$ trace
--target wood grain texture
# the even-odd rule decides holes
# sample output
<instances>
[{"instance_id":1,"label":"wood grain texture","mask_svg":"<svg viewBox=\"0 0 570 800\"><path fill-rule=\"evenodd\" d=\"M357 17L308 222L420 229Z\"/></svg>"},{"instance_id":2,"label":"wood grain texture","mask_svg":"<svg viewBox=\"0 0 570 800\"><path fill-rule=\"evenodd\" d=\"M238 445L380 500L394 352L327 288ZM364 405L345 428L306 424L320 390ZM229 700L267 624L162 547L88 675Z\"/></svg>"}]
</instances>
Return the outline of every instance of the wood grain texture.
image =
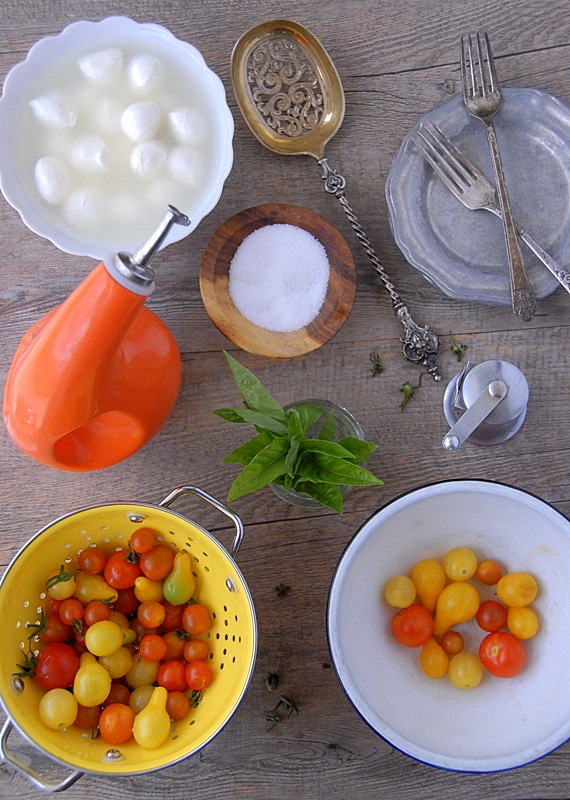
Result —
<instances>
[{"instance_id":1,"label":"wood grain texture","mask_svg":"<svg viewBox=\"0 0 570 800\"><path fill-rule=\"evenodd\" d=\"M531 491L570 516L570 310L568 294L560 289L540 302L537 316L526 325L504 308L450 300L407 264L391 237L384 191L386 177L403 137L423 113L459 93L459 36L482 27L489 31L502 85L542 89L570 104L570 18L567 0L441 0L429 4L422 0L292 0L285 6L278 0L171 0L166 4L151 0L75 0L3 0L0 18L0 81L40 37L56 34L71 21L121 14L161 24L196 46L223 81L235 122L234 163L218 205L188 238L168 248L156 261L157 290L147 303L172 329L182 353L184 372L180 397L166 425L144 449L111 469L85 474L62 473L37 465L17 449L0 426L1 570L32 535L56 517L88 504L127 500L156 503L178 484L196 484L223 501L238 470L220 460L251 433L214 416L213 409L241 402L221 351L225 348L258 376L282 404L315 395L343 404L361 421L367 439L380 445L368 464L385 486L356 490L346 501L343 516L286 506L267 489L240 499L233 506L246 525L238 562L253 596L260 628L256 670L243 702L225 730L195 757L154 774L115 781L87 774L64 793L71 800L134 800L139 797L267 800L317 798L476 800L570 798L570 745L534 763L499 775L465 775L441 771L413 761L379 738L359 717L343 693L330 662L325 627L327 594L339 556L360 525L385 502L425 483L459 477L493 479ZM341 232L351 248L358 280L352 313L334 337L314 351L288 359L257 356L230 344L209 318L200 293L199 272L208 243L224 222L245 209L272 203L297 205L315 212ZM230 56L237 38L259 22L285 16L306 26L324 44L342 79L347 104L343 125L327 145L328 162L347 179L347 197L417 323L427 324L441 336L441 385L425 377L413 400L401 411L402 383L418 384L419 370L401 357L401 326L340 205L323 191L320 170L312 159L279 156L260 145L241 118L231 87ZM61 252L26 229L15 211L0 197L0 386L4 385L13 354L23 334L36 319L63 300L95 264ZM498 358L517 364L529 381L530 397L525 424L513 440L487 449L467 444L454 454L446 453L439 444L447 428L441 404L446 383L462 368L451 350L451 334L467 346L466 357L475 362ZM279 672L282 691L294 697L301 712L268 732L265 714L276 702L263 683L268 672ZM216 512L188 500L181 509L229 546L232 531ZM36 799L41 794L6 766L0 766L0 798ZM63 772L14 736L9 744L37 767L59 776ZM385 372L372 377L370 352L380 357ZM274 587L282 582L292 586L289 596L278 599Z\"/></svg>"}]
</instances>

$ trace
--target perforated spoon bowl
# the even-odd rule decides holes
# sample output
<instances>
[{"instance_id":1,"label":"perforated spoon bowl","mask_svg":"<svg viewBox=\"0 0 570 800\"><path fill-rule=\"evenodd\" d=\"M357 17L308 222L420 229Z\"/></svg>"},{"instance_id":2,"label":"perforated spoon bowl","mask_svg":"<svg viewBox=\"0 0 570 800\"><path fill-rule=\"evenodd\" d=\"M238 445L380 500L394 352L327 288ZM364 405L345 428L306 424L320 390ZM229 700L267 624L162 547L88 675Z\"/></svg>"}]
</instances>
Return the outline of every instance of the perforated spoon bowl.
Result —
<instances>
[{"instance_id":1,"label":"perforated spoon bowl","mask_svg":"<svg viewBox=\"0 0 570 800\"><path fill-rule=\"evenodd\" d=\"M259 141L269 149L279 154L313 156L321 168L325 190L339 199L355 232L392 301L394 311L404 328L403 355L410 362L423 365L436 381L441 379L436 359L439 347L438 337L427 327L418 326L388 276L345 196L345 178L330 167L324 155L325 146L338 130L344 118L345 105L343 88L338 74L327 52L315 36L300 24L285 20L276 20L259 24L243 35L235 45L231 60L232 83L240 110L248 126Z\"/></svg>"}]
</instances>

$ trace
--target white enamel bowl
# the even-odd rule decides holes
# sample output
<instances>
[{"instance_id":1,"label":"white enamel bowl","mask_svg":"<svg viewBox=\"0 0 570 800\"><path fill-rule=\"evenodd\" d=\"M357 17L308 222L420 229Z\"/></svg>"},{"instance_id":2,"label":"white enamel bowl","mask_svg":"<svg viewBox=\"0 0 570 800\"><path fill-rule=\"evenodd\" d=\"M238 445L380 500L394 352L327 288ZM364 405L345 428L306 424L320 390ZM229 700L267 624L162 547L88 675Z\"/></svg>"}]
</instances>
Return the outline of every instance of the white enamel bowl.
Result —
<instances>
[{"instance_id":1,"label":"white enamel bowl","mask_svg":"<svg viewBox=\"0 0 570 800\"><path fill-rule=\"evenodd\" d=\"M437 767L466 772L491 772L517 767L546 755L570 738L570 674L566 660L570 647L568 612L570 605L570 521L545 502L521 490L494 482L459 480L425 486L395 499L367 520L348 545L336 569L329 595L327 630L331 654L340 683L357 711L376 733L410 757ZM417 560L441 556L458 544L471 547L479 556L496 559L509 571L530 571L539 583L539 594L533 605L541 620L541 629L535 638L526 642L527 662L519 676L503 680L486 673L480 685L472 690L456 689L447 678L435 680L424 675L419 665L419 650L402 647L391 636L390 625L394 612L383 600L383 586L390 576L409 573ZM457 627L465 634L467 648L474 652L483 634L473 621Z\"/></svg>"},{"instance_id":2,"label":"white enamel bowl","mask_svg":"<svg viewBox=\"0 0 570 800\"><path fill-rule=\"evenodd\" d=\"M67 26L60 34L42 39L31 48L25 60L13 67L6 77L0 105L0 188L7 202L15 208L28 228L66 252L101 259L110 252L133 252L152 234L171 203L192 219L189 227L174 226L163 246L187 236L216 205L233 162L232 144L234 125L222 81L207 65L199 51L192 45L177 38L167 29L156 24L138 23L126 17L109 17L98 22L80 21ZM152 98L162 111L160 127L153 136L162 146L159 160L156 151L140 156L134 178L130 172L129 141L125 141L118 122L126 104L145 102ZM190 165L185 171L186 185L179 184L185 165L175 159L188 158L187 144L176 140L169 114L189 107L188 97L200 104L201 141L196 162L202 171L200 180L191 186ZM43 156L55 154L71 173L73 219L51 196L48 202L39 192L34 175L35 165ZM71 146L53 138L62 134L61 127L43 129L29 103L54 94L70 105L77 118L67 132ZM94 201L88 186L94 172L76 175L77 160L70 165L78 137L80 153L92 158L91 169L99 156L96 145L81 149L82 143L95 136L104 146L105 169L110 170ZM114 50L123 53L123 62L117 74L98 82L79 73L79 59ZM160 72L150 73L152 80L160 78L161 83L152 90L152 81L142 85L132 83L132 61L150 56L159 62ZM79 215L92 212L94 202L98 211L97 223L90 228ZM38 128L46 140L36 147L32 134ZM22 142L33 148L30 153L22 149ZM107 213L111 219L102 222L100 216ZM144 140L133 139L133 147ZM178 155L170 157L179 144ZM140 82L149 76L137 75Z\"/></svg>"}]
</instances>

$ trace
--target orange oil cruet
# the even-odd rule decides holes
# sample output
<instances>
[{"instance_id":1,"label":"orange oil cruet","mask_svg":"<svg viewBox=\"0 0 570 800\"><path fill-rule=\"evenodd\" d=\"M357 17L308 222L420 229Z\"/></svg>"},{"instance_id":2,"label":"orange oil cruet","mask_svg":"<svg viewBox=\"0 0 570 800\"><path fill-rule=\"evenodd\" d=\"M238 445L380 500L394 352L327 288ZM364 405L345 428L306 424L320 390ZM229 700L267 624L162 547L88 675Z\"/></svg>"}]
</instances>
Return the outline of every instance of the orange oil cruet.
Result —
<instances>
[{"instance_id":1,"label":"orange oil cruet","mask_svg":"<svg viewBox=\"0 0 570 800\"><path fill-rule=\"evenodd\" d=\"M118 253L105 257L64 302L38 320L26 333L17 349L9 372L5 391L3 413L7 430L20 449L42 464L68 471L87 471L105 468L124 460L148 442L158 431L169 416L177 398L181 381L181 360L177 345L169 329L144 303L155 289L154 272L148 263L164 241L173 224L189 225L189 218L171 206L154 233L134 254Z\"/></svg>"}]
</instances>

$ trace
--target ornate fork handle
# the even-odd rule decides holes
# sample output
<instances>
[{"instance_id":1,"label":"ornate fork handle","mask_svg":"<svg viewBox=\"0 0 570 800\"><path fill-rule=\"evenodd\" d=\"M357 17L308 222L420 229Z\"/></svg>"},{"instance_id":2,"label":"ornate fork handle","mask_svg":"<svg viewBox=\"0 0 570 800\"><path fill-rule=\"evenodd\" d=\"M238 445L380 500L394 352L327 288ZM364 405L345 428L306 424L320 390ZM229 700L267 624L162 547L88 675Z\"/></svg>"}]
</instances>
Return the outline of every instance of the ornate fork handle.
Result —
<instances>
[{"instance_id":1,"label":"ornate fork handle","mask_svg":"<svg viewBox=\"0 0 570 800\"><path fill-rule=\"evenodd\" d=\"M396 290L374 250L369 240L345 196L345 179L337 171L330 168L327 159L323 157L317 161L321 168L325 191L335 196L340 202L356 234L384 286L390 295L395 313L404 327L405 335L401 340L403 346L402 351L405 358L412 363L423 365L436 381L441 381L441 375L435 360L439 350L439 339L427 326L422 328L415 323L406 305Z\"/></svg>"}]
</instances>

